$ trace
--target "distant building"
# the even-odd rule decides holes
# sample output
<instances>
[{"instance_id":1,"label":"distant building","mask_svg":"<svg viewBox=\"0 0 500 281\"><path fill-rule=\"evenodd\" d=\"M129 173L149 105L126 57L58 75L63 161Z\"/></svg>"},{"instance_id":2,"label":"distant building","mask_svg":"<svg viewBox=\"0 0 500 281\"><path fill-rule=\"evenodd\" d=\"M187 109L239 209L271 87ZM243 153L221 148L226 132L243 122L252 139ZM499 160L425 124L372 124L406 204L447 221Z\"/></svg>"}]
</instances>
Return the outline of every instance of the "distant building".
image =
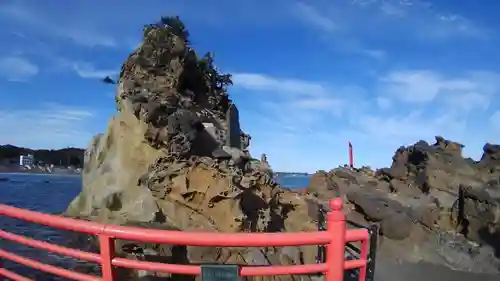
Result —
<instances>
[{"instance_id":1,"label":"distant building","mask_svg":"<svg viewBox=\"0 0 500 281\"><path fill-rule=\"evenodd\" d=\"M19 162L20 166L32 166L35 162L34 156L31 154L27 154L29 155L21 155L19 159Z\"/></svg>"}]
</instances>

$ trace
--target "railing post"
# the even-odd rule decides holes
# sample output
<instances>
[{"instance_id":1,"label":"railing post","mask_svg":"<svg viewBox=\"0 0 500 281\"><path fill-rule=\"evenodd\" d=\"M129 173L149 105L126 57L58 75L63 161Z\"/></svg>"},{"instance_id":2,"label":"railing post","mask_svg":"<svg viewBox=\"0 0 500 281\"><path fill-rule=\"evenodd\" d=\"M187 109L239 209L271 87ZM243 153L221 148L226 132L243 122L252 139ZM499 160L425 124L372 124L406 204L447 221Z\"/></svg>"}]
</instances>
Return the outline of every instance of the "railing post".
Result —
<instances>
[{"instance_id":1,"label":"railing post","mask_svg":"<svg viewBox=\"0 0 500 281\"><path fill-rule=\"evenodd\" d=\"M326 255L326 262L328 269L325 275L325 281L343 281L344 269L346 225L346 219L342 209L342 202L340 198L334 198L330 203L331 210L327 216L327 230L329 233L331 238L330 242L327 246Z\"/></svg>"},{"instance_id":2,"label":"railing post","mask_svg":"<svg viewBox=\"0 0 500 281\"><path fill-rule=\"evenodd\" d=\"M114 281L114 272L112 264L112 260L115 254L115 246L114 239L106 235L100 234L99 237L100 253L101 257L102 277L102 281Z\"/></svg>"},{"instance_id":3,"label":"railing post","mask_svg":"<svg viewBox=\"0 0 500 281\"><path fill-rule=\"evenodd\" d=\"M378 226L374 224L369 227L370 241L370 247L368 255L368 259L367 268L366 278L369 280L373 280L374 278L375 270L376 256L378 240Z\"/></svg>"}]
</instances>

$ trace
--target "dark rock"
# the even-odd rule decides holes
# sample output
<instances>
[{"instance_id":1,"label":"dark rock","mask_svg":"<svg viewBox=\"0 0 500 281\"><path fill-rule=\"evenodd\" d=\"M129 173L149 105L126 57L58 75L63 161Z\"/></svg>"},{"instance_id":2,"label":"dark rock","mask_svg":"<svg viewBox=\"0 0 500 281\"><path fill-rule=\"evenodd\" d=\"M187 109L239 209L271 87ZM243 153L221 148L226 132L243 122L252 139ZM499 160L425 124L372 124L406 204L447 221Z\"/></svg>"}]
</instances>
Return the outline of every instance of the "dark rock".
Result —
<instances>
[{"instance_id":1,"label":"dark rock","mask_svg":"<svg viewBox=\"0 0 500 281\"><path fill-rule=\"evenodd\" d=\"M338 169L331 172L332 176L333 177L342 178L340 179L345 179L347 182L355 184L359 184L358 179L356 174L349 170L345 169Z\"/></svg>"},{"instance_id":2,"label":"dark rock","mask_svg":"<svg viewBox=\"0 0 500 281\"><path fill-rule=\"evenodd\" d=\"M241 149L241 141L240 132L241 132L239 120L239 113L237 108L235 104L231 104L226 114L227 114L226 119L228 123L228 126L226 140L226 145L234 148Z\"/></svg>"},{"instance_id":3,"label":"dark rock","mask_svg":"<svg viewBox=\"0 0 500 281\"><path fill-rule=\"evenodd\" d=\"M396 240L401 240L405 239L409 237L412 230L413 224L410 218L404 213L393 213L384 219L383 219L380 225L380 230L383 235L391 239Z\"/></svg>"},{"instance_id":4,"label":"dark rock","mask_svg":"<svg viewBox=\"0 0 500 281\"><path fill-rule=\"evenodd\" d=\"M309 185L307 189L309 192L318 194L322 198L334 197L339 195L338 185L336 185L325 171L319 171L312 175Z\"/></svg>"},{"instance_id":5,"label":"dark rock","mask_svg":"<svg viewBox=\"0 0 500 281\"><path fill-rule=\"evenodd\" d=\"M347 199L358 207L360 211L364 213L369 220L374 221L381 221L385 219L395 213L408 211L407 209L398 202L390 199L384 194L380 192L362 189L359 188L354 190L349 190L347 194Z\"/></svg>"},{"instance_id":6,"label":"dark rock","mask_svg":"<svg viewBox=\"0 0 500 281\"><path fill-rule=\"evenodd\" d=\"M219 159L227 159L225 160L231 159L231 155L222 149L223 148L218 148L212 152L212 157Z\"/></svg>"},{"instance_id":7,"label":"dark rock","mask_svg":"<svg viewBox=\"0 0 500 281\"><path fill-rule=\"evenodd\" d=\"M354 211L347 217L359 219L357 214L362 214L368 222L379 222L384 236L393 240L405 239L411 236L413 230L422 228L432 232L424 235L434 235L445 232L460 232L470 240L489 245L500 252L500 243L493 242L500 228L500 145L486 144L481 161L477 162L462 156L463 144L437 136L434 145L421 140L407 147L401 147L396 150L391 167L379 169L373 175L366 169L349 169L340 167L331 171L327 175L319 172L312 177L310 185L320 187L317 192L323 191L320 198L326 200L338 195L326 192L333 182L337 190L346 191L346 199L355 206ZM463 190L462 195L458 192L461 185Z\"/></svg>"},{"instance_id":8,"label":"dark rock","mask_svg":"<svg viewBox=\"0 0 500 281\"><path fill-rule=\"evenodd\" d=\"M393 192L397 192L404 191L404 190L409 188L408 185L403 182L399 180L394 178L395 179L390 180L390 191Z\"/></svg>"}]
</instances>

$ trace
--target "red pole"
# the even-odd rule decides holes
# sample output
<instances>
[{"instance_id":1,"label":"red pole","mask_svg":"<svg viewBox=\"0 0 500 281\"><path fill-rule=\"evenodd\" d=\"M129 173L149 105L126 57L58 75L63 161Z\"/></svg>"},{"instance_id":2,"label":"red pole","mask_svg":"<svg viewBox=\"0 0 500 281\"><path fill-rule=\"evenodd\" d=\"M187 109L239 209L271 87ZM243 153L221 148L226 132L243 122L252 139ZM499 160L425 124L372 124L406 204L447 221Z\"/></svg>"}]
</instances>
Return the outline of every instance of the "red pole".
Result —
<instances>
[{"instance_id":1,"label":"red pole","mask_svg":"<svg viewBox=\"0 0 500 281\"><path fill-rule=\"evenodd\" d=\"M101 257L102 277L102 281L111 281L115 280L114 272L112 262L113 257L114 259L115 251L115 246L113 238L102 234L99 235L100 253Z\"/></svg>"},{"instance_id":2,"label":"red pole","mask_svg":"<svg viewBox=\"0 0 500 281\"><path fill-rule=\"evenodd\" d=\"M348 144L349 150L349 165L352 169L354 166L353 153L353 149L352 144L349 140Z\"/></svg>"},{"instance_id":3,"label":"red pole","mask_svg":"<svg viewBox=\"0 0 500 281\"><path fill-rule=\"evenodd\" d=\"M330 203L331 210L327 216L327 232L330 234L331 240L327 246L326 255L326 262L328 269L325 275L325 281L342 281L344 274L344 257L345 247L346 225L346 219L342 209L342 202L340 198L334 198Z\"/></svg>"}]
</instances>

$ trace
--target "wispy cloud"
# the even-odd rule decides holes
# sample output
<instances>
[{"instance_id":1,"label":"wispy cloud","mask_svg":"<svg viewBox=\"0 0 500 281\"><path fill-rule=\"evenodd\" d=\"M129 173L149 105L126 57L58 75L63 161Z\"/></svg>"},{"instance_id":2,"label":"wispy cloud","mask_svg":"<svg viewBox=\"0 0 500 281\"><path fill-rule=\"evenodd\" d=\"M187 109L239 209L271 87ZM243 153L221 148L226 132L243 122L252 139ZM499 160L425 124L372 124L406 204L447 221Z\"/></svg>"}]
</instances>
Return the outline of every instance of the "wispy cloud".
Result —
<instances>
[{"instance_id":1,"label":"wispy cloud","mask_svg":"<svg viewBox=\"0 0 500 281\"><path fill-rule=\"evenodd\" d=\"M50 70L57 72L67 72L69 71L82 78L87 79L101 79L107 76L112 77L119 73L119 68L106 68L98 67L93 63L86 61L79 60L75 60L60 56L55 55L50 52L44 52L43 56L46 60L50 62Z\"/></svg>"},{"instance_id":2,"label":"wispy cloud","mask_svg":"<svg viewBox=\"0 0 500 281\"><path fill-rule=\"evenodd\" d=\"M500 110L496 111L490 116L489 120L489 126L495 131L500 133Z\"/></svg>"},{"instance_id":3,"label":"wispy cloud","mask_svg":"<svg viewBox=\"0 0 500 281\"><path fill-rule=\"evenodd\" d=\"M88 28L88 25L82 24L76 24L70 21L58 22L56 19L50 18L43 14L27 6L23 5L18 2L14 3L12 2L8 4L0 5L0 14L6 19L11 19L17 21L18 24L27 26L31 29L35 29L49 35L70 40L76 44L88 47L101 46L108 47L112 47L116 46L116 42L114 38L108 35L104 34L98 30Z\"/></svg>"},{"instance_id":4,"label":"wispy cloud","mask_svg":"<svg viewBox=\"0 0 500 281\"><path fill-rule=\"evenodd\" d=\"M326 84L312 81L307 81L295 79L272 77L267 75L251 73L235 73L233 76L233 82L236 88L241 88L265 98L264 106L273 112L285 123L301 123L314 121L312 112L337 116L342 112L344 105L343 101L335 90Z\"/></svg>"},{"instance_id":5,"label":"wispy cloud","mask_svg":"<svg viewBox=\"0 0 500 281\"><path fill-rule=\"evenodd\" d=\"M336 31L339 27L332 18L324 15L318 10L312 6L303 2L296 2L294 11L299 20L301 20L305 23L322 30L328 32Z\"/></svg>"},{"instance_id":6,"label":"wispy cloud","mask_svg":"<svg viewBox=\"0 0 500 281\"><path fill-rule=\"evenodd\" d=\"M7 143L34 148L58 148L70 146L85 147L90 140L93 134L90 128L95 116L94 112L86 108L82 108L57 104L44 104L38 108L22 109L14 109L0 108L0 139L3 144Z\"/></svg>"},{"instance_id":7,"label":"wispy cloud","mask_svg":"<svg viewBox=\"0 0 500 281\"><path fill-rule=\"evenodd\" d=\"M462 15L446 11L440 10L429 1L415 0L371 0L367 1L361 0L350 0L351 4L367 11L370 17L363 20L369 19L373 24L375 19L383 19L377 23L387 23L386 20L393 24L396 23L402 25L407 31L414 30L409 35L416 34L428 38L449 38L459 36L473 38L486 38L488 34L487 29L478 25L471 20ZM390 28L390 24L386 27Z\"/></svg>"},{"instance_id":8,"label":"wispy cloud","mask_svg":"<svg viewBox=\"0 0 500 281\"><path fill-rule=\"evenodd\" d=\"M408 102L421 103L429 102L435 99L441 94L445 98L452 99L454 105L459 105L456 103L467 103L469 106L472 103L484 103L498 90L497 86L500 85L498 74L491 72L471 72L464 75L455 77L445 76L437 72L426 70L406 70L402 71L393 71L388 73L380 78L380 94L390 96L395 99Z\"/></svg>"},{"instance_id":9,"label":"wispy cloud","mask_svg":"<svg viewBox=\"0 0 500 281\"><path fill-rule=\"evenodd\" d=\"M487 39L490 35L488 30L462 15L441 11L427 2L415 0L342 0L333 2L324 1L296 2L291 5L291 15L301 22L315 30L319 31L319 37L329 44L334 48L347 52L360 54L376 59L385 59L386 54L379 42L385 42L388 36L409 40L418 40L427 44L442 43L449 39L465 38L470 39Z\"/></svg>"},{"instance_id":10,"label":"wispy cloud","mask_svg":"<svg viewBox=\"0 0 500 281\"><path fill-rule=\"evenodd\" d=\"M476 86L472 81L465 79L447 79L434 72L423 70L413 70L409 71L397 71L391 72L379 79L383 82L382 88L383 94L391 95L393 98L411 102L425 102L432 101L440 93L444 93L449 92L453 93L457 91L472 91Z\"/></svg>"},{"instance_id":11,"label":"wispy cloud","mask_svg":"<svg viewBox=\"0 0 500 281\"><path fill-rule=\"evenodd\" d=\"M107 76L113 76L120 72L119 71L115 69L99 69L95 68L92 64L80 62L81 63L73 63L72 67L76 74L79 76L83 78L94 78L101 79Z\"/></svg>"},{"instance_id":12,"label":"wispy cloud","mask_svg":"<svg viewBox=\"0 0 500 281\"><path fill-rule=\"evenodd\" d=\"M235 95L252 95L257 104L253 112L243 111L245 127L255 136L252 142L252 151L268 154L279 159L280 164L287 166L289 170L303 170L309 167L330 167L334 164L345 163L345 143L350 140L359 145L369 144L377 147L377 153L361 148L360 153L367 152L359 159L359 164L368 164L378 167L389 164L393 151L401 145L413 143L421 139L431 141L437 134L459 141L470 146L465 150L471 156L477 157L481 148L480 142L495 136L476 127L476 122L500 122L500 114L496 113L491 118L488 112L491 99L500 89L500 85L494 78L497 74L489 72L472 72L456 77L429 70L410 70L402 72L392 71L382 75L374 89L387 89L378 96L367 88L353 86L333 85L319 81L308 81L295 79L279 78L261 74L235 74ZM293 151L300 161L285 163L280 160L287 159L289 151ZM397 84L396 92L391 82ZM325 158L327 154L333 156ZM423 95L416 97L411 95Z\"/></svg>"},{"instance_id":13,"label":"wispy cloud","mask_svg":"<svg viewBox=\"0 0 500 281\"><path fill-rule=\"evenodd\" d=\"M279 78L268 76L269 75L250 73L234 73L232 77L234 84L238 87L243 87L248 89L266 91L278 93L295 94L311 96L323 96L328 95L328 90L323 84L319 83L295 79Z\"/></svg>"},{"instance_id":14,"label":"wispy cloud","mask_svg":"<svg viewBox=\"0 0 500 281\"><path fill-rule=\"evenodd\" d=\"M39 73L39 68L35 64L24 58L16 56L10 56L6 57L0 58L0 75L7 80L13 82L25 82Z\"/></svg>"}]
</instances>

